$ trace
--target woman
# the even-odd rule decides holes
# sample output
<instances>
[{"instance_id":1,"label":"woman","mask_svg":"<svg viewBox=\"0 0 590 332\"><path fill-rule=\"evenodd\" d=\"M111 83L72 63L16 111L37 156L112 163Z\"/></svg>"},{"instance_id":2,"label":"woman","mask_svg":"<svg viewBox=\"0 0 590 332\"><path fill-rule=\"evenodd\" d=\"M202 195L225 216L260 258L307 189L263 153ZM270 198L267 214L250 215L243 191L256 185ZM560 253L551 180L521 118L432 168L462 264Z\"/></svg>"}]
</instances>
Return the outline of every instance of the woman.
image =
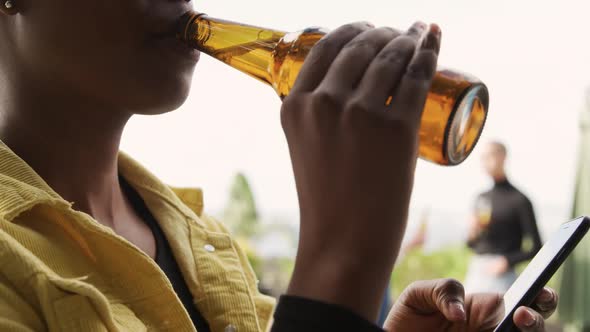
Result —
<instances>
[{"instance_id":1,"label":"woman","mask_svg":"<svg viewBox=\"0 0 590 332\"><path fill-rule=\"evenodd\" d=\"M178 108L187 96L198 54L179 45L171 34L178 18L192 6L184 0L7 0L1 8L0 31L1 108L0 189L0 331L105 331L109 330L234 331L262 331L271 326L274 331L381 330L371 323L377 315L380 300L403 234L416 161L417 131L421 112L435 67L440 39L439 28L417 23L405 34L360 23L344 26L326 37L311 54L290 97L285 99L282 109L282 123L289 143L301 209L301 236L295 269L287 295L280 300L271 324L273 302L256 291L256 280L243 254L222 225L204 213L200 191L168 187L119 150L120 137L129 118L135 114L160 114ZM474 331L491 327L499 314L498 295L483 295L464 298L461 284L446 280L415 284L393 308L386 330L437 331L450 326ZM543 315L551 314L556 304L556 295L549 290L540 295L538 313L522 307L514 319L525 331L542 331ZM393 91L396 103L387 111L382 102Z\"/></svg>"}]
</instances>

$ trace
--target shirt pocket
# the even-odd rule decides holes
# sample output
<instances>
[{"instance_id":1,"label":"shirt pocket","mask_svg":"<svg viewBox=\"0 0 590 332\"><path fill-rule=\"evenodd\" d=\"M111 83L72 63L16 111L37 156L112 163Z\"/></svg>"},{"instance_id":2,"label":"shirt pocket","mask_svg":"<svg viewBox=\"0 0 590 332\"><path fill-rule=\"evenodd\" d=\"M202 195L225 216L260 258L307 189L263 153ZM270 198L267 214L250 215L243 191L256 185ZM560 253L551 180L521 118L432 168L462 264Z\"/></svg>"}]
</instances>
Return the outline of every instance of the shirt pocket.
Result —
<instances>
[{"instance_id":1,"label":"shirt pocket","mask_svg":"<svg viewBox=\"0 0 590 332\"><path fill-rule=\"evenodd\" d=\"M130 308L123 304L110 302L100 291L88 284L83 283L77 280L68 280L52 278L52 282L58 295L52 303L58 330L66 332L75 331L102 332L142 332L147 331L147 327L135 314Z\"/></svg>"},{"instance_id":2,"label":"shirt pocket","mask_svg":"<svg viewBox=\"0 0 590 332\"><path fill-rule=\"evenodd\" d=\"M146 332L147 328L145 324L140 320L130 308L123 304L112 304L111 307L113 313L113 317L117 326L118 326L121 331L140 332Z\"/></svg>"},{"instance_id":3,"label":"shirt pocket","mask_svg":"<svg viewBox=\"0 0 590 332\"><path fill-rule=\"evenodd\" d=\"M109 331L97 313L87 297L76 294L72 294L64 297L53 302L57 323L60 330L65 332L74 331L103 332L107 332Z\"/></svg>"}]
</instances>

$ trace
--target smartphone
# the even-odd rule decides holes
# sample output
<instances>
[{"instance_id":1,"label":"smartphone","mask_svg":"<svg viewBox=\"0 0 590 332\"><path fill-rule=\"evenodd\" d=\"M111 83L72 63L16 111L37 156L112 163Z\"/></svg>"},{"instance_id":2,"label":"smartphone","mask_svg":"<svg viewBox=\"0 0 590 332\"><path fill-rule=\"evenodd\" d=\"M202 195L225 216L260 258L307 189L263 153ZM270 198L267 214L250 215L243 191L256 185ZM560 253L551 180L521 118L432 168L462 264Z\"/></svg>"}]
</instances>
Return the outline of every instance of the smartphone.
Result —
<instances>
[{"instance_id":1,"label":"smartphone","mask_svg":"<svg viewBox=\"0 0 590 332\"><path fill-rule=\"evenodd\" d=\"M519 306L531 306L537 296L545 285L585 235L590 227L590 218L583 216L561 225L558 231L547 241L521 274L504 295L504 299L505 317L493 332L507 332L518 331L513 322L513 315Z\"/></svg>"}]
</instances>

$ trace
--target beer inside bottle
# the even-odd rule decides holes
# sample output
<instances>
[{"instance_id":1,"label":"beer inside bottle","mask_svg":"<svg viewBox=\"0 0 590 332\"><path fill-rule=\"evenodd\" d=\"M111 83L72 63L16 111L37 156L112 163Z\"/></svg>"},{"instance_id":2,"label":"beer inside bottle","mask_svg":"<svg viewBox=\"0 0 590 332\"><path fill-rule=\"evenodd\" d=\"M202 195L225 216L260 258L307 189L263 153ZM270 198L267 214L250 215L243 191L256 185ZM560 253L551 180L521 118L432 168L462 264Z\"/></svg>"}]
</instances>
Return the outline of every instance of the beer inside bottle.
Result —
<instances>
[{"instance_id":1,"label":"beer inside bottle","mask_svg":"<svg viewBox=\"0 0 590 332\"><path fill-rule=\"evenodd\" d=\"M272 86L281 98L287 96L294 84L305 58L315 44L328 32L319 28L309 28L299 32L291 33L257 27L214 18L198 13L191 13L184 16L179 27L178 37L190 46L196 48L205 53ZM466 159L475 146L483 128L487 114L488 102L488 92L486 86L476 78L455 71L438 69L429 92L421 121L419 154L421 158L442 165L457 165Z\"/></svg>"}]
</instances>

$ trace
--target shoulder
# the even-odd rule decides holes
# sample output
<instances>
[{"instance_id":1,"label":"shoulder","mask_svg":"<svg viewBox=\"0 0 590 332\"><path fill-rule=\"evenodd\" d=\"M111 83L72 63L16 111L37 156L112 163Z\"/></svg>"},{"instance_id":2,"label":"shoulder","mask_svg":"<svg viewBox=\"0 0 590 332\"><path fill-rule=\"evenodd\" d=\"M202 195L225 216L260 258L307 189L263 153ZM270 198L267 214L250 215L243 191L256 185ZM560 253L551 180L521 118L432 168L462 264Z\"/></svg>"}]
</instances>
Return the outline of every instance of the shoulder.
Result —
<instances>
[{"instance_id":1,"label":"shoulder","mask_svg":"<svg viewBox=\"0 0 590 332\"><path fill-rule=\"evenodd\" d=\"M528 207L532 208L533 205L532 202L527 195L517 188L513 186L514 190L514 195L513 195L515 203L519 205L519 206Z\"/></svg>"}]
</instances>

